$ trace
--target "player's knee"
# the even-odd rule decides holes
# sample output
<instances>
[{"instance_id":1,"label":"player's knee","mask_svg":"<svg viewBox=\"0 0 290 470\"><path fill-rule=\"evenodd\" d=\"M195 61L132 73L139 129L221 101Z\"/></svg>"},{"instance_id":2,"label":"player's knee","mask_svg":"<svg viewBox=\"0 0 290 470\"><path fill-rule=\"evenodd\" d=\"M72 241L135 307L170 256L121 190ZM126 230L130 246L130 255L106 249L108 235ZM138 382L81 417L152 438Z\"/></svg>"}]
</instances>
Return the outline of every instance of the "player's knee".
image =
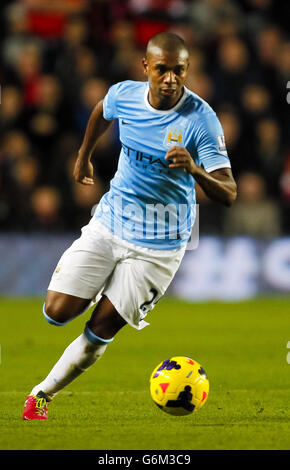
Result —
<instances>
[{"instance_id":1,"label":"player's knee","mask_svg":"<svg viewBox=\"0 0 290 470\"><path fill-rule=\"evenodd\" d=\"M61 326L65 325L68 321L66 315L61 306L59 306L52 302L48 302L43 305L43 313L45 317L48 322L49 323L56 326Z\"/></svg>"}]
</instances>

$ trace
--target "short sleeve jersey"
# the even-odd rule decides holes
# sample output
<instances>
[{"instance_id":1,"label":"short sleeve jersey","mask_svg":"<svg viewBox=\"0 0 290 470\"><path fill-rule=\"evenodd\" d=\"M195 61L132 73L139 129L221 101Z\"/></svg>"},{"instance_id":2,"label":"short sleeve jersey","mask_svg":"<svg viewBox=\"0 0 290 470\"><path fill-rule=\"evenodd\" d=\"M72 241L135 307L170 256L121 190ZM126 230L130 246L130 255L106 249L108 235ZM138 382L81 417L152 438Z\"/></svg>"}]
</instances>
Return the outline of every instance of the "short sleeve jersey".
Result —
<instances>
[{"instance_id":1,"label":"short sleeve jersey","mask_svg":"<svg viewBox=\"0 0 290 470\"><path fill-rule=\"evenodd\" d=\"M94 216L113 233L123 239L140 246L155 249L178 249L185 245L189 240L196 213L195 182L194 177L180 168L169 168L170 161L164 159L171 146L181 146L186 148L195 162L209 172L219 169L231 167L225 144L223 130L214 110L202 99L184 86L182 96L174 107L168 110L158 110L151 106L148 99L149 87L148 82L125 81L113 85L105 96L103 106L103 115L106 120L118 119L121 148L117 171L110 184L110 189L102 198L96 209Z\"/></svg>"}]
</instances>

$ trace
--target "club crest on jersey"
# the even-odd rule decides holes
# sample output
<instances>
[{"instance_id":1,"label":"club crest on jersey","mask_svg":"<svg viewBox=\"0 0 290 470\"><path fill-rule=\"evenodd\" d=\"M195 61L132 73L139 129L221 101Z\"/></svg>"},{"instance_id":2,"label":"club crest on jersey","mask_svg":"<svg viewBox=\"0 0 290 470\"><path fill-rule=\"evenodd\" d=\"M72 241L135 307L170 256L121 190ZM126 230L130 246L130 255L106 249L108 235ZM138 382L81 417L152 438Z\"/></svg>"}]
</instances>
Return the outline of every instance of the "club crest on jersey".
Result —
<instances>
[{"instance_id":1,"label":"club crest on jersey","mask_svg":"<svg viewBox=\"0 0 290 470\"><path fill-rule=\"evenodd\" d=\"M184 146L184 144L183 129L173 127L169 126L166 131L166 135L164 141L164 145L167 147L180 146Z\"/></svg>"},{"instance_id":2,"label":"club crest on jersey","mask_svg":"<svg viewBox=\"0 0 290 470\"><path fill-rule=\"evenodd\" d=\"M218 143L218 149L220 152L227 153L226 145L225 142L225 138L223 134L222 135L218 135L217 137Z\"/></svg>"}]
</instances>

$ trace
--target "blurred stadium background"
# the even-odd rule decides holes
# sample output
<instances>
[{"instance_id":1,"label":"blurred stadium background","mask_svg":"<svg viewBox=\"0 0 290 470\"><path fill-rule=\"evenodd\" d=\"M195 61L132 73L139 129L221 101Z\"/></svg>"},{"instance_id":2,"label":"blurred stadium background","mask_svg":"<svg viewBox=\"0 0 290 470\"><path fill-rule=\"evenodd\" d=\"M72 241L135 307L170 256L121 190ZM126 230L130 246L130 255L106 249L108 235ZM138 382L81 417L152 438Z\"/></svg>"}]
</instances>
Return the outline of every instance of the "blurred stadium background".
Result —
<instances>
[{"instance_id":1,"label":"blurred stadium background","mask_svg":"<svg viewBox=\"0 0 290 470\"><path fill-rule=\"evenodd\" d=\"M147 41L154 34L163 31L172 31L182 36L190 48L191 60L187 86L211 104L219 116L223 126L234 175L238 183L238 200L230 210L210 202L199 188L197 192L200 206L200 241L198 250L188 251L170 291L173 295L188 299L224 299L236 300L274 293L287 295L290 291L290 154L290 39L289 35L290 3L271 0L131 0L126 1L92 0L5 0L1 2L0 32L1 38L0 179L0 295L44 295L50 276L60 255L80 233L80 228L89 220L92 208L100 199L116 169L119 151L118 128L115 124L98 143L95 160L96 184L91 188L74 183L72 176L74 161L92 108L104 95L111 84L125 79L144 80L141 63Z\"/></svg>"}]
</instances>

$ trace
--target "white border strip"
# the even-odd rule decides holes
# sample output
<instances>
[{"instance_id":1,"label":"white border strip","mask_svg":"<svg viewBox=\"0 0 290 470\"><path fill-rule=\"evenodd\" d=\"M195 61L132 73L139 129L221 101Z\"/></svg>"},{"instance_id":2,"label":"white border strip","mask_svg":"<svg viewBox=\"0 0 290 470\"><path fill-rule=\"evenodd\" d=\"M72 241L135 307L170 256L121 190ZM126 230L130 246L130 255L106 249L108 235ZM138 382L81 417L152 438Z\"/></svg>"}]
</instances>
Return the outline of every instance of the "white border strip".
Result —
<instances>
[{"instance_id":1,"label":"white border strip","mask_svg":"<svg viewBox=\"0 0 290 470\"><path fill-rule=\"evenodd\" d=\"M231 167L230 163L227 164L225 163L222 164L216 165L205 170L209 173L218 169L227 168L231 168Z\"/></svg>"}]
</instances>

